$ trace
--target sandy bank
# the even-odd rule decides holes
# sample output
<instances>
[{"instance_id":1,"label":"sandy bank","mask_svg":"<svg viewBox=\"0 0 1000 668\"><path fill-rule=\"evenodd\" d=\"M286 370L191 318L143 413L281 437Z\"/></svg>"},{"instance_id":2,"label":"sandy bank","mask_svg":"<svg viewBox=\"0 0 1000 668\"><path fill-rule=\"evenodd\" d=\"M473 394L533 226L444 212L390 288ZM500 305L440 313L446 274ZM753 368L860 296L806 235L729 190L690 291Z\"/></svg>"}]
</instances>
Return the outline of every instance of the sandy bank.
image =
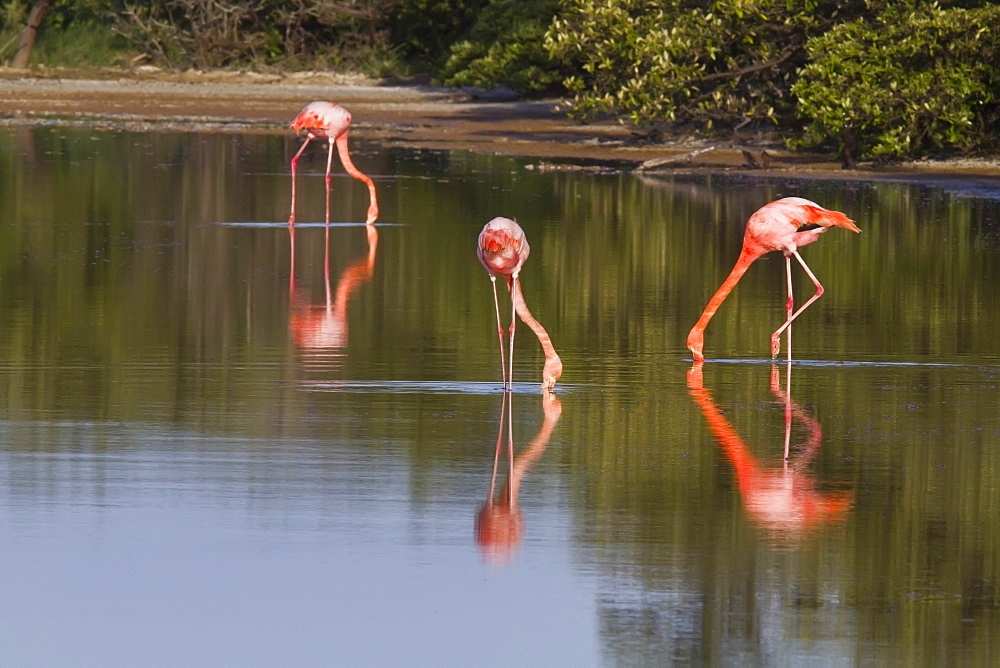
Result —
<instances>
[{"instance_id":1,"label":"sandy bank","mask_svg":"<svg viewBox=\"0 0 1000 668\"><path fill-rule=\"evenodd\" d=\"M785 150L775 138L752 132L721 140L691 137L655 142L620 124L578 124L557 111L558 100L524 101L492 101L450 89L416 85L384 85L374 81L317 74L272 76L237 73L104 73L99 77L42 76L9 70L0 72L0 119L5 123L54 123L95 124L142 129L151 127L227 131L281 133L303 105L318 98L335 101L350 109L355 117L354 134L378 138L392 145L466 150L537 157L541 166L557 168L559 160L583 160L627 170L653 158L675 159L649 175L697 171L744 171L748 174L843 179L923 181L945 184L953 188L1000 196L1000 161L933 161L890 167L865 166L848 172L824 156ZM761 164L761 152L767 151L767 165L752 170L743 151L749 152Z\"/></svg>"}]
</instances>

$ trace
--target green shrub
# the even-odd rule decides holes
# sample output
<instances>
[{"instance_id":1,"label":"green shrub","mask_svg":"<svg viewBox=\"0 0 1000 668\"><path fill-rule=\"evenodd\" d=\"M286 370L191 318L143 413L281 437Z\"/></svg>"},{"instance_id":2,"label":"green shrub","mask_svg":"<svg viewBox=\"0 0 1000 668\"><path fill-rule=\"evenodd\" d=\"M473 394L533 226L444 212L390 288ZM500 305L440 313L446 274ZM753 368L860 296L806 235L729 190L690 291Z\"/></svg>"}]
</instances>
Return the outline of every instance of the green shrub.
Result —
<instances>
[{"instance_id":1,"label":"green shrub","mask_svg":"<svg viewBox=\"0 0 1000 668\"><path fill-rule=\"evenodd\" d=\"M552 59L543 45L545 34L557 8L557 0L536 0L528 3L523 0L493 0L479 14L466 39L451 45L449 57L439 75L445 85L470 85L488 88L504 85L522 91L544 91L558 86L565 77L558 62Z\"/></svg>"},{"instance_id":2,"label":"green shrub","mask_svg":"<svg viewBox=\"0 0 1000 668\"><path fill-rule=\"evenodd\" d=\"M113 31L110 17L116 0L56 0L50 12L43 19L29 62L51 66L78 67L100 67L117 65L134 55L129 44ZM0 4L0 57L8 60L16 51L20 35L35 0L3 0Z\"/></svg>"},{"instance_id":3,"label":"green shrub","mask_svg":"<svg viewBox=\"0 0 1000 668\"><path fill-rule=\"evenodd\" d=\"M806 62L805 43L809 36L822 33L838 16L867 8L863 2L840 3L793 0L782 1L724 0L716 2L672 2L664 0L562 0L560 10L545 41L553 56L573 64L580 73L568 78L565 85L575 94L575 112L582 117L601 111L629 114L636 124L662 122L692 123L704 127L737 123L747 115L759 120L794 118L794 101L789 91L797 69Z\"/></svg>"},{"instance_id":4,"label":"green shrub","mask_svg":"<svg viewBox=\"0 0 1000 668\"><path fill-rule=\"evenodd\" d=\"M142 2L124 0L124 10L115 16L115 29L158 63L169 66L208 68L234 66L337 67L341 69L378 69L380 59L393 58L387 27L397 0L351 0L335 3L313 0L149 0Z\"/></svg>"},{"instance_id":5,"label":"green shrub","mask_svg":"<svg viewBox=\"0 0 1000 668\"><path fill-rule=\"evenodd\" d=\"M793 90L799 101L798 114L808 121L803 146L833 146L849 166L859 159L887 160L945 149L966 150L996 138L1000 95L1000 6L988 5L975 9L943 9L934 5L917 7L895 5L876 19L850 21L809 42L808 49L812 62L804 68Z\"/></svg>"},{"instance_id":6,"label":"green shrub","mask_svg":"<svg viewBox=\"0 0 1000 668\"><path fill-rule=\"evenodd\" d=\"M392 18L392 41L402 49L404 57L436 68L442 65L447 58L452 45L466 39L480 12L489 4L489 0L401 0Z\"/></svg>"},{"instance_id":7,"label":"green shrub","mask_svg":"<svg viewBox=\"0 0 1000 668\"><path fill-rule=\"evenodd\" d=\"M112 30L111 25L89 18L82 20L75 20L62 26L47 26L44 33L38 41L32 55L33 62L53 67L107 67L121 65L135 55L126 40Z\"/></svg>"}]
</instances>

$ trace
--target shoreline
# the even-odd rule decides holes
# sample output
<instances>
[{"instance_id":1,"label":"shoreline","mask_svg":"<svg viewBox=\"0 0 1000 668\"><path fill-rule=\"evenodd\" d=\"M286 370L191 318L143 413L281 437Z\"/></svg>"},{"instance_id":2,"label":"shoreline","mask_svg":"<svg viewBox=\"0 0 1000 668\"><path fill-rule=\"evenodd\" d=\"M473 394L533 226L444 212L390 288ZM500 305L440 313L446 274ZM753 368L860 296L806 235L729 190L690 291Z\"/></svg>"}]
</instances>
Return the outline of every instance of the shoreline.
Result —
<instances>
[{"instance_id":1,"label":"shoreline","mask_svg":"<svg viewBox=\"0 0 1000 668\"><path fill-rule=\"evenodd\" d=\"M306 103L319 99L334 101L348 108L354 116L353 133L394 146L444 150L465 150L540 159L539 169L573 169L572 161L585 161L607 170L632 171L646 160L669 159L668 165L640 173L643 178L696 173L727 173L756 177L919 182L974 194L1000 198L1000 160L930 160L890 166L863 165L849 171L825 155L786 150L776 137L753 131L728 140L690 135L655 143L631 126L610 123L580 124L556 110L559 99L494 101L469 92L423 85L395 85L361 78L312 73L289 75L261 75L233 72L102 72L86 77L77 73L0 70L0 123L7 125L72 125L110 127L116 129L287 133L290 120ZM766 166L750 167L744 150Z\"/></svg>"}]
</instances>

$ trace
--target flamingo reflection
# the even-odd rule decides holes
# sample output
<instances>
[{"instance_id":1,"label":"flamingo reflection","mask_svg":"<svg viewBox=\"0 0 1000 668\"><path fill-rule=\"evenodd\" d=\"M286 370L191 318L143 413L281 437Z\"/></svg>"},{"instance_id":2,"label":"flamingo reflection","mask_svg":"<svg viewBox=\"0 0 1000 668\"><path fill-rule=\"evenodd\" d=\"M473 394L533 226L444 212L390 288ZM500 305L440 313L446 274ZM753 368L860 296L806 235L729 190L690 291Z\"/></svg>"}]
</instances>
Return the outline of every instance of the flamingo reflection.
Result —
<instances>
[{"instance_id":1,"label":"flamingo reflection","mask_svg":"<svg viewBox=\"0 0 1000 668\"><path fill-rule=\"evenodd\" d=\"M554 393L543 389L542 396L543 423L537 435L515 459L513 453L511 392L504 392L489 494L486 501L479 509L475 517L475 538L486 560L494 565L507 562L522 539L524 524L517 500L521 481L531 467L542 455L561 416L561 402ZM507 421L508 476L498 499L495 493L499 463L503 442L505 414Z\"/></svg>"},{"instance_id":2,"label":"flamingo reflection","mask_svg":"<svg viewBox=\"0 0 1000 668\"><path fill-rule=\"evenodd\" d=\"M347 308L350 297L358 288L373 276L379 234L374 226L366 226L368 249L366 254L341 273L335 293L331 289L329 235L329 227L326 228L326 239L324 275L325 301L317 305L306 303L297 298L295 281L294 250L292 255L289 287L293 306L290 315L290 326L295 344L308 353L309 357L321 358L324 352L346 347L348 336Z\"/></svg>"},{"instance_id":3,"label":"flamingo reflection","mask_svg":"<svg viewBox=\"0 0 1000 668\"><path fill-rule=\"evenodd\" d=\"M781 389L779 367L771 366L771 392L785 407L784 459L781 468L763 466L713 401L711 394L703 385L702 365L695 363L686 375L689 392L702 412L717 443L735 470L743 505L751 522L768 532L795 539L829 524L843 521L853 503L853 493L849 491L821 491L816 488L816 481L808 471L808 466L818 453L822 443L822 429L818 421L792 401L790 394L791 364L787 365L786 389ZM806 443L794 457L790 457L790 441L793 415L809 434Z\"/></svg>"}]
</instances>

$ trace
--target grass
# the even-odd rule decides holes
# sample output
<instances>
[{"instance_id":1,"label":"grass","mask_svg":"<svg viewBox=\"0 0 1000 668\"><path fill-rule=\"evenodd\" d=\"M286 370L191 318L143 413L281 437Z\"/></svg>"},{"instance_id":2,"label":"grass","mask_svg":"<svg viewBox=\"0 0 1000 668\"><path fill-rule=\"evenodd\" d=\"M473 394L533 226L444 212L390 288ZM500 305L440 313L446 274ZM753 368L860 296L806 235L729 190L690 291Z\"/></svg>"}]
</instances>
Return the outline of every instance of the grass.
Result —
<instances>
[{"instance_id":1,"label":"grass","mask_svg":"<svg viewBox=\"0 0 1000 668\"><path fill-rule=\"evenodd\" d=\"M64 30L44 30L40 33L31 56L31 64L52 67L111 67L125 64L137 55L124 38L116 33L108 26L92 20L72 21ZM12 46L10 56L14 55Z\"/></svg>"}]
</instances>

